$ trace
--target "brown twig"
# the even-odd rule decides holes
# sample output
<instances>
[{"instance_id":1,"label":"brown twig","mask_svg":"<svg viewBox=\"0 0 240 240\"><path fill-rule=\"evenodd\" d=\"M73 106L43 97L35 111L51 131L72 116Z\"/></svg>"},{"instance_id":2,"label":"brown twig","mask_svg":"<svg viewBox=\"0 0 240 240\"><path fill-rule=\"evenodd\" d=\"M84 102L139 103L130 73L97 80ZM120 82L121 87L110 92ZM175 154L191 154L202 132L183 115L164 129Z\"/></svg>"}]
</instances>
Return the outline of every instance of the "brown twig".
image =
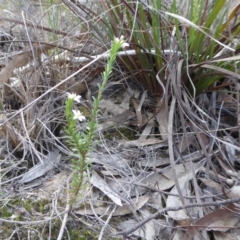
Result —
<instances>
[{"instance_id":1,"label":"brown twig","mask_svg":"<svg viewBox=\"0 0 240 240\"><path fill-rule=\"evenodd\" d=\"M237 199L231 199L220 201L209 203L202 203L201 205L196 203L197 204L191 204L177 207L173 207L165 208L159 210L154 214L140 222L132 228L125 231L119 232L115 234L118 235L123 235L123 237L127 237L127 236L135 231L139 228L140 228L147 223L153 219L157 218L160 215L164 214L169 211L176 211L188 208L197 207L217 206L227 205L227 204L240 202L240 198L235 198Z\"/></svg>"}]
</instances>

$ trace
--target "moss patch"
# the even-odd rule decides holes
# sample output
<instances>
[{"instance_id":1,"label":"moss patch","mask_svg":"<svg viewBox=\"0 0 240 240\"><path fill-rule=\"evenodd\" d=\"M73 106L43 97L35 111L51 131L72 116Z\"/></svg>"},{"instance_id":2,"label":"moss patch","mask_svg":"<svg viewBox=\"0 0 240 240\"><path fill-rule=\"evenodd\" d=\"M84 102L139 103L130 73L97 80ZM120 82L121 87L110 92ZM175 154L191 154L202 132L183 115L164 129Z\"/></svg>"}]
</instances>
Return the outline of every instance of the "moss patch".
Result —
<instances>
[{"instance_id":1,"label":"moss patch","mask_svg":"<svg viewBox=\"0 0 240 240\"><path fill-rule=\"evenodd\" d=\"M52 240L53 239L57 239L62 224L62 220L58 218L55 218L48 222L44 222L39 224L32 224L31 226L31 221L42 220L45 216L50 218L49 209L51 206L51 199L39 199L41 200L25 199L16 198L8 201L5 205L0 208L0 217L7 220L20 221L29 221L29 225L26 225L14 223L2 222L1 225L2 232L1 239L8 239L13 233L15 231L19 239L28 239L30 235L31 239L49 239L50 236ZM90 229L76 219L69 217L64 234L62 239L67 239L82 240L91 240L98 239L98 232L94 231Z\"/></svg>"}]
</instances>

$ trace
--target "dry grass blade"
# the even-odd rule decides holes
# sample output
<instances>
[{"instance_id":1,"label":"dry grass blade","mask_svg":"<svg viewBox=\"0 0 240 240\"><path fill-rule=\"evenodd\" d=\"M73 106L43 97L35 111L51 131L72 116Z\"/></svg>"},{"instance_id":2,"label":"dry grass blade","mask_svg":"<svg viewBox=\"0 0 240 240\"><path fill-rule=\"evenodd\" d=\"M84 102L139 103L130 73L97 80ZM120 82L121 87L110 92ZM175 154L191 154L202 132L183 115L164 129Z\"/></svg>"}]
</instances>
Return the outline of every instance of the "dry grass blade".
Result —
<instances>
[{"instance_id":1,"label":"dry grass blade","mask_svg":"<svg viewBox=\"0 0 240 240\"><path fill-rule=\"evenodd\" d=\"M66 0L62 0L66 6L68 6L71 11L76 14L77 17L80 18L83 22L84 23L86 22L87 27L88 26L97 33L97 35L102 37L103 39L104 37L104 35L102 35L101 31L99 31L97 27L89 21L84 20L86 19L82 16L82 13L79 8L78 8L76 4L75 5L72 1ZM85 5L83 5L79 7L83 9L83 11L87 11L87 15L88 13L87 9L88 10L90 11L90 9L88 9ZM93 11L92 14L94 14Z\"/></svg>"},{"instance_id":2,"label":"dry grass blade","mask_svg":"<svg viewBox=\"0 0 240 240\"><path fill-rule=\"evenodd\" d=\"M173 17L190 26L196 29L204 34L220 45L225 48L233 52L236 50L222 43L213 37L203 30L198 26L192 22L187 19L183 17L173 13L165 12L165 14Z\"/></svg>"},{"instance_id":3,"label":"dry grass blade","mask_svg":"<svg viewBox=\"0 0 240 240\"><path fill-rule=\"evenodd\" d=\"M42 26L36 25L30 22L28 22L24 23L24 22L19 20L10 18L0 17L0 21L12 22L17 24L24 25L45 31L53 33L59 35L67 36L71 36L75 38L80 40L84 39L84 36L83 37L81 36L73 36L68 33L56 30ZM84 35L86 34L82 34Z\"/></svg>"},{"instance_id":4,"label":"dry grass blade","mask_svg":"<svg viewBox=\"0 0 240 240\"><path fill-rule=\"evenodd\" d=\"M176 102L176 98L174 96L171 103L171 106L169 112L169 117L168 122L169 120L168 127L168 136L169 152L169 156L172 169L175 170L174 154L173 145L174 147L173 138L173 120L175 109ZM184 206L184 200L181 189L179 184L178 179L176 175L176 173L174 170L174 177L175 185L177 189L177 191L180 197L182 203Z\"/></svg>"},{"instance_id":5,"label":"dry grass blade","mask_svg":"<svg viewBox=\"0 0 240 240\"><path fill-rule=\"evenodd\" d=\"M3 238L79 239L111 239L116 232L126 238L167 239L179 237L186 230L185 239L196 238L198 233L205 239L211 239L216 230L223 232L234 226L239 209L233 204L238 202L240 158L239 127L240 114L239 91L239 26L239 2L229 9L230 1L220 0L151 1L103 0L96 1L48 0L44 2L37 0L42 9L31 14L26 1L15 1L25 6L24 13L8 8L9 16L1 15L0 47L1 61L0 85L4 85L0 130L1 135L0 162L2 206L0 210L4 231ZM68 175L73 171L70 159L77 157L74 149L69 150L69 142L64 131L66 124L64 105L67 90L82 95L82 102L74 104L74 110L80 110L89 122L94 98L98 94L101 75L109 58L109 48L113 39L122 35L129 45L120 50L102 99L97 116L97 124L91 151L87 156L89 160L87 167L79 177L87 176L90 180L77 198L76 204L71 210L65 198L69 192L64 186ZM76 128L80 137L88 132L87 124L78 122ZM62 226L55 220L64 214ZM41 191L32 189L43 183ZM45 222L44 227L33 224ZM229 226L223 223L230 218ZM57 212L64 207L64 213ZM171 222L166 221L170 216Z\"/></svg>"}]
</instances>

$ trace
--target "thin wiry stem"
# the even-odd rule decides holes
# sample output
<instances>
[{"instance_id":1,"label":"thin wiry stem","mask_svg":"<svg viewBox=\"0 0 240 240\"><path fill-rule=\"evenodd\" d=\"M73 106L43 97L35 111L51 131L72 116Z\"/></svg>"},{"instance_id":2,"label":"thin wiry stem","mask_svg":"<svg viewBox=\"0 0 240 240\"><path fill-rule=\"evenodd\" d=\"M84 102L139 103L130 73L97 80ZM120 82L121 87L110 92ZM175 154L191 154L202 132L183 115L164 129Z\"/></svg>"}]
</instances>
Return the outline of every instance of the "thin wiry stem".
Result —
<instances>
[{"instance_id":1,"label":"thin wiry stem","mask_svg":"<svg viewBox=\"0 0 240 240\"><path fill-rule=\"evenodd\" d=\"M122 235L125 237L137 230L137 229L141 227L151 220L156 218L163 214L164 214L169 211L176 211L189 208L198 207L216 206L220 206L227 205L231 203L236 203L240 202L240 198L235 198L237 199L230 199L222 201L207 203L202 203L201 205L197 203L195 204L190 204L182 206L177 207L173 207L165 208L159 210L155 213L149 217L148 217L134 226L134 227L125 231L119 232L115 235Z\"/></svg>"}]
</instances>

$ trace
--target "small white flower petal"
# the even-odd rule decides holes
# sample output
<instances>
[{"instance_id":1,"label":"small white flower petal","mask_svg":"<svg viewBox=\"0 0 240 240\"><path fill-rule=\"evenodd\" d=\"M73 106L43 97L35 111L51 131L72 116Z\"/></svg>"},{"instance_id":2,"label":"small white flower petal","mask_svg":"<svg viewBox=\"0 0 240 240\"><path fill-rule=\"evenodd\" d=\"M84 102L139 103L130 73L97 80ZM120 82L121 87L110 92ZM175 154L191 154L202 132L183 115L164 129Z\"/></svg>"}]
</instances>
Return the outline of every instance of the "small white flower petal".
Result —
<instances>
[{"instance_id":1,"label":"small white flower petal","mask_svg":"<svg viewBox=\"0 0 240 240\"><path fill-rule=\"evenodd\" d=\"M78 120L81 122L85 120L86 119L85 116L83 116L81 112L78 110L72 110L74 116L73 119Z\"/></svg>"},{"instance_id":2,"label":"small white flower petal","mask_svg":"<svg viewBox=\"0 0 240 240\"><path fill-rule=\"evenodd\" d=\"M125 48L125 47L129 47L129 44L125 42L123 44L122 42L122 47Z\"/></svg>"},{"instance_id":3,"label":"small white flower petal","mask_svg":"<svg viewBox=\"0 0 240 240\"><path fill-rule=\"evenodd\" d=\"M74 93L67 93L68 97L68 98L72 99L77 102L79 103L81 98L81 96Z\"/></svg>"},{"instance_id":4,"label":"small white flower petal","mask_svg":"<svg viewBox=\"0 0 240 240\"><path fill-rule=\"evenodd\" d=\"M67 94L68 98L72 98L71 99L75 98L76 94L75 93L71 93L67 92Z\"/></svg>"},{"instance_id":5,"label":"small white flower petal","mask_svg":"<svg viewBox=\"0 0 240 240\"><path fill-rule=\"evenodd\" d=\"M117 42L121 41L120 40L120 39L116 37L113 39Z\"/></svg>"},{"instance_id":6,"label":"small white flower petal","mask_svg":"<svg viewBox=\"0 0 240 240\"><path fill-rule=\"evenodd\" d=\"M123 48L126 47L130 46L129 45L128 42L127 44L124 38L124 36L122 36L119 38L115 37L114 40L115 42L120 43Z\"/></svg>"}]
</instances>

